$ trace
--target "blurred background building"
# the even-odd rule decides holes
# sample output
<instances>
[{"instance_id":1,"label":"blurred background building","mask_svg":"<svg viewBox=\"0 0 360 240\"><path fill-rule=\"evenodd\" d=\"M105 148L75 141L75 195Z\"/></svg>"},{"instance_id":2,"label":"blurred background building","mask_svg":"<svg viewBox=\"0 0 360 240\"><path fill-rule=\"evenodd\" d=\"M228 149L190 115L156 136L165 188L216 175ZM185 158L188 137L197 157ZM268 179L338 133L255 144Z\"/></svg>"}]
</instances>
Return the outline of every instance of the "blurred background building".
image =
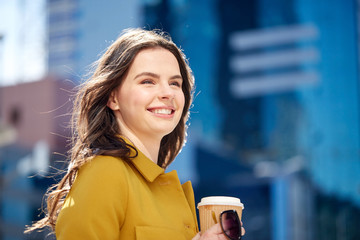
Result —
<instances>
[{"instance_id":1,"label":"blurred background building","mask_svg":"<svg viewBox=\"0 0 360 240\"><path fill-rule=\"evenodd\" d=\"M71 110L71 95L73 88L86 78L92 64L110 43L127 27L159 28L168 32L188 57L196 78L196 95L191 114L188 143L168 171L176 168L182 181L193 180L196 202L208 195L227 195L239 197L245 204L243 219L246 230L244 239L265 240L303 240L360 239L360 170L359 45L359 2L355 0L206 0L135 0L130 1L60 0L0 0L0 239L53 239L46 232L23 235L24 226L39 218L43 192L58 178L56 169L64 169L69 133L68 123Z\"/></svg>"}]
</instances>

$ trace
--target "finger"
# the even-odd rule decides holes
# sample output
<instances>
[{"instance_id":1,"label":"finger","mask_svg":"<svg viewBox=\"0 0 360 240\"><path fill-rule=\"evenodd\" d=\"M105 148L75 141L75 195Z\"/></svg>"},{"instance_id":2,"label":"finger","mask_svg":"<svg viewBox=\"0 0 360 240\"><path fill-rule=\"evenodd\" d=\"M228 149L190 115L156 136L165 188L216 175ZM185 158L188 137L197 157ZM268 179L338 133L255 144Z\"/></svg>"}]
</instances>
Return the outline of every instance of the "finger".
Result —
<instances>
[{"instance_id":1,"label":"finger","mask_svg":"<svg viewBox=\"0 0 360 240\"><path fill-rule=\"evenodd\" d=\"M222 234L222 230L220 224L221 223L218 223L210 227L207 231L208 232L212 234Z\"/></svg>"},{"instance_id":2,"label":"finger","mask_svg":"<svg viewBox=\"0 0 360 240\"><path fill-rule=\"evenodd\" d=\"M200 238L200 233L196 233L198 234L191 240L199 240Z\"/></svg>"},{"instance_id":3,"label":"finger","mask_svg":"<svg viewBox=\"0 0 360 240\"><path fill-rule=\"evenodd\" d=\"M244 229L242 221L240 221L241 225L241 236L244 236L246 231L245 232L245 227Z\"/></svg>"},{"instance_id":4,"label":"finger","mask_svg":"<svg viewBox=\"0 0 360 240\"><path fill-rule=\"evenodd\" d=\"M215 240L227 240L226 236L223 233L220 224L218 224L220 223L216 224L211 227L206 231L202 234L200 239Z\"/></svg>"},{"instance_id":5,"label":"finger","mask_svg":"<svg viewBox=\"0 0 360 240\"><path fill-rule=\"evenodd\" d=\"M218 223L216 224L215 224L208 229L204 232L201 232L201 237L206 237L203 239L207 239L207 237L212 236L216 236L220 234L222 234L222 230L220 224Z\"/></svg>"}]
</instances>

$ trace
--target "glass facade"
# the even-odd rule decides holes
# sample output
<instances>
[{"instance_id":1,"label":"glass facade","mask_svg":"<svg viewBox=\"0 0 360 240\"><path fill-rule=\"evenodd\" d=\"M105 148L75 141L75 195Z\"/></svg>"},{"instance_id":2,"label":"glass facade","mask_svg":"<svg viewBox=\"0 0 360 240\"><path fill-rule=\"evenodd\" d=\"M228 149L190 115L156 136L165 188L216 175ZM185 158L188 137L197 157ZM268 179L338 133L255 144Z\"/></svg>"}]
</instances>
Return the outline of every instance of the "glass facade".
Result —
<instances>
[{"instance_id":1,"label":"glass facade","mask_svg":"<svg viewBox=\"0 0 360 240\"><path fill-rule=\"evenodd\" d=\"M243 199L248 207L244 212L247 234L252 239L354 239L360 236L353 220L359 218L360 194L359 119L358 54L358 14L356 1L261 0L253 1L152 1L149 8L145 8L145 24L151 28L155 26L170 32L176 42L184 48L195 74L197 89L192 116L189 136L192 152L188 153L196 163L196 188L197 198L212 194L234 195ZM180 156L179 161L187 161Z\"/></svg>"},{"instance_id":2,"label":"glass facade","mask_svg":"<svg viewBox=\"0 0 360 240\"><path fill-rule=\"evenodd\" d=\"M48 57L49 72L64 74L72 80L78 80L97 57L124 28L131 27L159 28L170 33L174 41L184 50L195 76L196 88L191 114L187 144L169 170L177 169L182 181L193 180L196 203L202 197L212 195L226 195L239 197L245 205L243 220L246 230L244 239L267 240L359 239L360 197L359 61L359 8L357 0L241 0L156 0L104 2L77 0L49 0L47 9L49 18L48 38L49 42ZM42 178L19 178L6 188L1 178L1 206L0 239L42 239L44 235L23 236L18 228L37 217L37 204L29 206L29 201L41 201L24 198L22 202L12 201L12 196L24 191L42 192L51 182ZM16 167L13 162L29 154L31 149L15 148L0 148L0 168L6 174Z\"/></svg>"}]
</instances>

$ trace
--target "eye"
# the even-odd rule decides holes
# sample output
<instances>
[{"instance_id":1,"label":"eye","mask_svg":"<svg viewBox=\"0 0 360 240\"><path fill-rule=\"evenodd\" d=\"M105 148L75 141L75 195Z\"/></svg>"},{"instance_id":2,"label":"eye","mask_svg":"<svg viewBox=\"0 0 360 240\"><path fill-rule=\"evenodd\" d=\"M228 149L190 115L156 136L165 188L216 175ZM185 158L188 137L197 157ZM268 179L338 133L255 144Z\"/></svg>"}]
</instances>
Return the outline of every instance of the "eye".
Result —
<instances>
[{"instance_id":1,"label":"eye","mask_svg":"<svg viewBox=\"0 0 360 240\"><path fill-rule=\"evenodd\" d=\"M178 87L181 87L182 86L182 82L180 80L178 81L174 81L170 82L170 85Z\"/></svg>"},{"instance_id":2,"label":"eye","mask_svg":"<svg viewBox=\"0 0 360 240\"><path fill-rule=\"evenodd\" d=\"M146 80L141 81L141 84L154 84L154 81L149 79L144 79Z\"/></svg>"}]
</instances>

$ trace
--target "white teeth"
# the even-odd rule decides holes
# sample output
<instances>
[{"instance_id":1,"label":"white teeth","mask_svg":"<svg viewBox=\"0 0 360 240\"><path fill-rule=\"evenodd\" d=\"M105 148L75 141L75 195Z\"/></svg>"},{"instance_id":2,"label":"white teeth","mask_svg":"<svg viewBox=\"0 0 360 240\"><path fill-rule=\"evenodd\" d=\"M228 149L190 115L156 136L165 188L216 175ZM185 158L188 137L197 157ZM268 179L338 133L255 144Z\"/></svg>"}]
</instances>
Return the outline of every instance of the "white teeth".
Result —
<instances>
[{"instance_id":1,"label":"white teeth","mask_svg":"<svg viewBox=\"0 0 360 240\"><path fill-rule=\"evenodd\" d=\"M171 109L155 109L153 112L156 114L165 114L169 115L173 112L172 111Z\"/></svg>"}]
</instances>

